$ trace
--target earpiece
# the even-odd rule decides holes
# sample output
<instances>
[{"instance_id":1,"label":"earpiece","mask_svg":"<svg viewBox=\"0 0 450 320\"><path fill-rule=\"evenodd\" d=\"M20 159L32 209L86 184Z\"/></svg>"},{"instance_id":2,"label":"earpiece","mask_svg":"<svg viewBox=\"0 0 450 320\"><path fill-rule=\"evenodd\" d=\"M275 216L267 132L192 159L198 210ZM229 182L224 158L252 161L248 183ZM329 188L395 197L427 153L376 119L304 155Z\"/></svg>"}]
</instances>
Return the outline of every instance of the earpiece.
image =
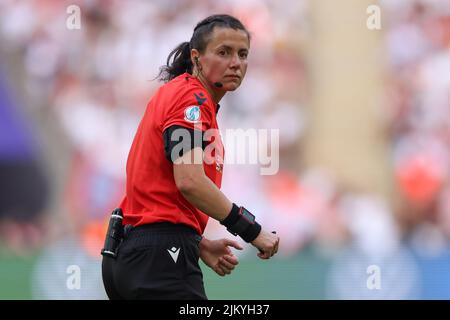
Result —
<instances>
[{"instance_id":1,"label":"earpiece","mask_svg":"<svg viewBox=\"0 0 450 320\"><path fill-rule=\"evenodd\" d=\"M201 66L200 66L198 57L196 57L198 56L194 57L195 62L198 69L201 70Z\"/></svg>"}]
</instances>

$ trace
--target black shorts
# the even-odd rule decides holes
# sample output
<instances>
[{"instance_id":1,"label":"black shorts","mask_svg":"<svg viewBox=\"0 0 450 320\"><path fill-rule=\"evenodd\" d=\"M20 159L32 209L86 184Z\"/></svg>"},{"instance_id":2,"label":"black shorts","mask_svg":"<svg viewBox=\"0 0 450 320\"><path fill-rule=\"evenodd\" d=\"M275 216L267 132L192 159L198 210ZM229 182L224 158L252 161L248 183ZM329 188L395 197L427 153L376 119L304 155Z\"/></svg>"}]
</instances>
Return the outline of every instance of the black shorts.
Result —
<instances>
[{"instance_id":1,"label":"black shorts","mask_svg":"<svg viewBox=\"0 0 450 320\"><path fill-rule=\"evenodd\" d=\"M168 300L207 300L204 288L202 271L199 266L199 245L201 238L194 230L184 225L164 222L140 226L132 229L125 234L124 239L119 247L116 260L110 257L103 257L102 268L103 283L109 299L145 299Z\"/></svg>"}]
</instances>

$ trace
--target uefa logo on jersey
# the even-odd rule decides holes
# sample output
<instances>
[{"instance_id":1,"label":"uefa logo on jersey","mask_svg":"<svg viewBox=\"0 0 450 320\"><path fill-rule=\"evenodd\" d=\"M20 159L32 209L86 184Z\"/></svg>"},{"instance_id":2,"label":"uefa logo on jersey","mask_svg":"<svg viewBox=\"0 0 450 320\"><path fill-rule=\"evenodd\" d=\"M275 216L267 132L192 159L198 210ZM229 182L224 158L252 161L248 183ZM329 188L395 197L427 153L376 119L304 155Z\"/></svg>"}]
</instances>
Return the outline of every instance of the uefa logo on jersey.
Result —
<instances>
[{"instance_id":1,"label":"uefa logo on jersey","mask_svg":"<svg viewBox=\"0 0 450 320\"><path fill-rule=\"evenodd\" d=\"M201 112L199 106L190 106L185 109L184 116L185 120L191 122L196 122L200 120Z\"/></svg>"}]
</instances>

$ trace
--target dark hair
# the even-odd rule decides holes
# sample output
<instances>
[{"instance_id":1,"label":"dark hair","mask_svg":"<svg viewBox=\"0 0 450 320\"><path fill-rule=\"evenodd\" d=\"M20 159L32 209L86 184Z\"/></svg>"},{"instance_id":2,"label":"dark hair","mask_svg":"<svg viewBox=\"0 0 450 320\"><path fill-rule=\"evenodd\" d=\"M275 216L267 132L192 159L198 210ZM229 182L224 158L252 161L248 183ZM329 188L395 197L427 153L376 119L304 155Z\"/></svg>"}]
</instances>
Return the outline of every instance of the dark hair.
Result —
<instances>
[{"instance_id":1,"label":"dark hair","mask_svg":"<svg viewBox=\"0 0 450 320\"><path fill-rule=\"evenodd\" d=\"M193 67L190 55L191 49L196 49L202 54L205 50L209 41L209 37L213 31L214 27L220 27L231 28L237 30L243 30L247 35L250 42L251 35L240 21L232 16L224 14L219 15L213 15L206 18L198 23L195 28L190 42L184 42L178 45L169 55L167 59L166 65L160 68L160 72L157 78L162 81L166 82L186 72L192 74Z\"/></svg>"}]
</instances>

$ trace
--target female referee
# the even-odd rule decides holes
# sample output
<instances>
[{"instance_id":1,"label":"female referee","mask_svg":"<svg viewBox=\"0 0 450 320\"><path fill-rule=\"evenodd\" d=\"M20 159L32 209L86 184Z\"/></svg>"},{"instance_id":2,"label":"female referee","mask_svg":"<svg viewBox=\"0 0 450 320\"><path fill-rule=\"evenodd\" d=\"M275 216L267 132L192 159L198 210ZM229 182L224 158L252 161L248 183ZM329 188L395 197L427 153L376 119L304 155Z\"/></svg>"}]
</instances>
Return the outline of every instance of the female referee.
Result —
<instances>
[{"instance_id":1,"label":"female referee","mask_svg":"<svg viewBox=\"0 0 450 320\"><path fill-rule=\"evenodd\" d=\"M127 173L126 194L120 206L123 212L123 224L128 226L115 258L103 257L102 272L105 289L110 299L207 299L204 288L202 273L198 262L199 258L220 276L229 275L239 262L228 247L242 249L237 242L227 239L209 240L201 236L210 217L220 221L232 234L237 235L257 248L259 259L269 259L278 251L279 237L275 234L263 230L249 211L233 203L220 191L224 152L220 135L207 135L208 131L219 130L216 118L221 98L228 92L236 90L240 85L246 73L250 41L250 34L239 20L229 15L213 15L198 23L189 42L182 43L171 52L158 78L167 82L159 88L149 103L136 133L127 161Z\"/></svg>"}]
</instances>

